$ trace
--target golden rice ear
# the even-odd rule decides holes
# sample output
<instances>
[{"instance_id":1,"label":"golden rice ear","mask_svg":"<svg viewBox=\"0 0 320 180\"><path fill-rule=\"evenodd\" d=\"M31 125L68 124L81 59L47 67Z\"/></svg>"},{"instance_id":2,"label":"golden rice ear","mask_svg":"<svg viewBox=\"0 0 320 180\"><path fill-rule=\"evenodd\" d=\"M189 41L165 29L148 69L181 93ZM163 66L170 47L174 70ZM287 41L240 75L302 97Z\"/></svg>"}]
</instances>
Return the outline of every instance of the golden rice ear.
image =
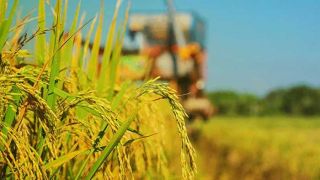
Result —
<instances>
[{"instance_id":1,"label":"golden rice ear","mask_svg":"<svg viewBox=\"0 0 320 180\"><path fill-rule=\"evenodd\" d=\"M185 120L188 116L180 103L177 94L176 96L176 91L172 89L165 84L163 84L155 82L156 79L148 82L143 85L141 94L138 96L140 96L146 93L153 93L158 95L162 98L166 99L169 103L171 107L171 109L174 115L182 143L181 156L182 174L184 179L194 178L194 177L197 172L197 168L195 158L195 150L192 145L188 137L186 128L185 124Z\"/></svg>"}]
</instances>

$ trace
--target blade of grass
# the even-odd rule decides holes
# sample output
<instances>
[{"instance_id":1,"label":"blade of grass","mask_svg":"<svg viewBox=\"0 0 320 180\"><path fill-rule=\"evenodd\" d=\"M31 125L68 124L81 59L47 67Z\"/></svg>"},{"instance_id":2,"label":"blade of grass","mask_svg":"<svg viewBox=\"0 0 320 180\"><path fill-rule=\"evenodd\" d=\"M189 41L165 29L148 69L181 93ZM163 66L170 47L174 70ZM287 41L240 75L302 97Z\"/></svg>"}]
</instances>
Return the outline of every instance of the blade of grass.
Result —
<instances>
[{"instance_id":1,"label":"blade of grass","mask_svg":"<svg viewBox=\"0 0 320 180\"><path fill-rule=\"evenodd\" d=\"M108 67L113 43L114 35L116 28L117 19L118 15L118 12L120 8L121 2L121 0L117 0L117 2L114 13L113 18L111 24L109 28L107 39L105 43L105 47L102 59L102 65L100 75L98 81L97 89L98 93L102 93L106 85L106 80Z\"/></svg>"},{"instance_id":2,"label":"blade of grass","mask_svg":"<svg viewBox=\"0 0 320 180\"><path fill-rule=\"evenodd\" d=\"M108 125L109 124L104 124L103 127L102 131L99 132L98 136L95 140L93 146L84 162L82 164L75 178L75 180L78 180L82 175L84 170L87 165L87 163L89 160L91 156L95 151L98 146L99 143L101 139L102 139L106 132Z\"/></svg>"},{"instance_id":3,"label":"blade of grass","mask_svg":"<svg viewBox=\"0 0 320 180\"><path fill-rule=\"evenodd\" d=\"M110 102L114 94L114 89L116 81L118 66L119 55L121 50L120 36L120 32L118 32L118 34L116 42L115 47L111 61L109 67L109 77L107 85L108 85L107 98Z\"/></svg>"},{"instance_id":4,"label":"blade of grass","mask_svg":"<svg viewBox=\"0 0 320 180\"><path fill-rule=\"evenodd\" d=\"M19 0L14 0L13 6L12 7L10 11L8 19L4 20L1 25L0 34L0 52L2 52L2 50L5 44L6 40L8 37L9 30L15 14L16 12L17 7L19 2ZM5 12L0 12L2 13L6 12L4 11ZM4 3L6 3L5 1Z\"/></svg>"},{"instance_id":5,"label":"blade of grass","mask_svg":"<svg viewBox=\"0 0 320 180\"><path fill-rule=\"evenodd\" d=\"M70 68L71 64L71 62L73 50L74 41L68 41L65 45L65 46L62 50L62 56L65 60L60 63L62 63L61 66L63 68ZM72 34L76 31L80 8L80 4L79 2L72 22L70 30L68 33L68 34ZM66 16L67 10L66 5L67 7L68 2L66 1L65 5L65 9L64 16ZM69 73L69 71L66 72Z\"/></svg>"},{"instance_id":6,"label":"blade of grass","mask_svg":"<svg viewBox=\"0 0 320 180\"><path fill-rule=\"evenodd\" d=\"M119 62L121 54L122 46L126 28L129 12L130 5L129 7L129 4L126 11L126 15L124 21L122 25L122 31L119 30L115 46L114 53L111 60L109 67L109 77L108 84L109 88L107 93L108 99L109 100L111 100L113 96L114 92L114 87L116 82L118 67Z\"/></svg>"},{"instance_id":7,"label":"blade of grass","mask_svg":"<svg viewBox=\"0 0 320 180\"><path fill-rule=\"evenodd\" d=\"M64 99L70 98L74 98L75 96L72 95L65 91L58 88L54 88L54 91L53 92L57 95L63 98Z\"/></svg>"},{"instance_id":8,"label":"blade of grass","mask_svg":"<svg viewBox=\"0 0 320 180\"><path fill-rule=\"evenodd\" d=\"M45 57L46 44L46 40L45 35L38 35L40 36L36 36L35 43L35 54L37 61L38 65L43 65ZM41 0L39 1L38 10L38 27L40 30L44 30L46 27L45 10L45 0Z\"/></svg>"},{"instance_id":9,"label":"blade of grass","mask_svg":"<svg viewBox=\"0 0 320 180\"><path fill-rule=\"evenodd\" d=\"M91 80L95 80L98 72L97 73L98 63L99 63L98 60L100 47L102 31L103 26L103 22L104 10L102 1L100 2L102 3L99 15L99 21L98 23L96 32L95 37L91 51L91 55L88 63L88 78Z\"/></svg>"},{"instance_id":10,"label":"blade of grass","mask_svg":"<svg viewBox=\"0 0 320 180\"><path fill-rule=\"evenodd\" d=\"M85 150L80 150L72 152L71 152L60 157L44 165L44 168L47 169L56 168L67 162L68 162L72 159L79 155L80 154L84 153L88 151L87 149L83 149Z\"/></svg>"},{"instance_id":11,"label":"blade of grass","mask_svg":"<svg viewBox=\"0 0 320 180\"><path fill-rule=\"evenodd\" d=\"M0 24L1 24L5 17L5 14L7 14L3 12L5 12L6 12L6 8L7 8L6 3L8 1L4 0L0 0L0 12L1 12L3 13L1 13L0 14Z\"/></svg>"},{"instance_id":12,"label":"blade of grass","mask_svg":"<svg viewBox=\"0 0 320 180\"><path fill-rule=\"evenodd\" d=\"M56 79L59 73L59 69L60 61L59 53L55 54L52 55L54 56L52 61L50 75L49 79L48 94L47 101L48 105L52 108L54 108L56 98L54 93L53 92L54 89L56 85ZM60 16L61 0L57 0L55 9L56 15L55 23L56 25L54 34L55 40L54 50L55 49L58 47L59 47L60 41L59 36L60 38L60 34L62 31L61 27Z\"/></svg>"},{"instance_id":13,"label":"blade of grass","mask_svg":"<svg viewBox=\"0 0 320 180\"><path fill-rule=\"evenodd\" d=\"M87 34L85 43L83 47L83 53L81 58L80 59L79 64L80 62L79 67L87 69L86 68L85 66L84 68L84 65L87 66L87 55L89 47L89 45L92 33L94 29L97 18L97 15L96 15L93 20L93 21L90 26L89 30Z\"/></svg>"},{"instance_id":14,"label":"blade of grass","mask_svg":"<svg viewBox=\"0 0 320 180\"><path fill-rule=\"evenodd\" d=\"M112 101L111 105L111 109L114 110L118 107L121 101L122 99L123 101L123 96L124 96L126 91L127 91L130 86L130 82L128 81L127 81L123 83L120 90L113 100Z\"/></svg>"},{"instance_id":15,"label":"blade of grass","mask_svg":"<svg viewBox=\"0 0 320 180\"><path fill-rule=\"evenodd\" d=\"M64 9L61 19L62 28L63 30L67 19L68 2L68 0L64 0L64 4L63 5ZM78 6L80 4L79 2Z\"/></svg>"},{"instance_id":16,"label":"blade of grass","mask_svg":"<svg viewBox=\"0 0 320 180\"><path fill-rule=\"evenodd\" d=\"M53 59L51 65L51 69L49 78L49 82L48 89L47 87L48 93L46 99L47 102L50 108L55 109L56 96L54 92L56 85L57 84L56 79L59 73L60 58L60 54L59 52L56 56L53 52ZM54 40L53 51L55 52L56 47L59 47L60 41L59 36L60 38L60 34L62 31L60 21L60 16L61 0L57 0L55 10L56 16L55 23ZM45 139L42 134L41 132L40 134L37 146L37 150L40 156L42 153ZM41 127L38 131L43 131Z\"/></svg>"},{"instance_id":17,"label":"blade of grass","mask_svg":"<svg viewBox=\"0 0 320 180\"><path fill-rule=\"evenodd\" d=\"M130 116L121 126L116 133L111 139L106 148L102 151L101 155L98 159L94 164L90 170L88 174L85 179L87 180L92 179L95 174L99 169L108 156L114 149L118 144L125 133L129 127L132 121L136 118L136 114L135 114L131 116Z\"/></svg>"},{"instance_id":18,"label":"blade of grass","mask_svg":"<svg viewBox=\"0 0 320 180\"><path fill-rule=\"evenodd\" d=\"M75 38L74 45L74 51L72 54L71 64L70 68L71 78L71 89L70 87L71 92L76 92L78 83L77 77L80 77L77 74L78 71L79 73L82 68L81 69L80 63L83 51L82 50L82 33L80 32L76 34L74 40ZM80 19L79 25L82 27L85 16L85 14L84 13Z\"/></svg>"},{"instance_id":19,"label":"blade of grass","mask_svg":"<svg viewBox=\"0 0 320 180\"><path fill-rule=\"evenodd\" d=\"M127 146L133 143L134 142L136 142L143 139L153 136L159 134L157 131L157 133L149 134L151 135L141 136L137 138L131 139L127 141L123 144L123 146Z\"/></svg>"},{"instance_id":20,"label":"blade of grass","mask_svg":"<svg viewBox=\"0 0 320 180\"><path fill-rule=\"evenodd\" d=\"M13 96L14 103L10 103L7 110L6 110L5 114L4 123L6 126L2 128L2 133L4 137L4 139L8 132L7 127L11 127L12 124L16 116L17 108L16 106L19 106L20 101L21 97L20 90L15 86L13 86L12 91L12 93L15 93L14 98ZM1 149L4 147L0 147Z\"/></svg>"},{"instance_id":21,"label":"blade of grass","mask_svg":"<svg viewBox=\"0 0 320 180\"><path fill-rule=\"evenodd\" d=\"M46 67L50 64L51 61L59 51L60 50L61 50L68 41L75 36L75 34L79 32L87 25L93 20L93 18L89 20L83 25L73 34L68 37L67 40L64 41L57 49L49 59L45 62L40 71L40 72L37 77L33 87L34 88L38 87L39 82L41 77L45 71Z\"/></svg>"}]
</instances>

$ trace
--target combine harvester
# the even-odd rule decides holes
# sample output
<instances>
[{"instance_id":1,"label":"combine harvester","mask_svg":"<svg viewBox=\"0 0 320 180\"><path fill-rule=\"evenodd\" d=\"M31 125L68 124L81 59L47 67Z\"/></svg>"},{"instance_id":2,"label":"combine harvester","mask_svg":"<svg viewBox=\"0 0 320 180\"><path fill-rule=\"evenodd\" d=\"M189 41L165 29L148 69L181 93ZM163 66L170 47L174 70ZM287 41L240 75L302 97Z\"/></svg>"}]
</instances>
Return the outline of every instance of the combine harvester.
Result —
<instances>
[{"instance_id":1,"label":"combine harvester","mask_svg":"<svg viewBox=\"0 0 320 180\"><path fill-rule=\"evenodd\" d=\"M142 12L130 13L127 34L124 41L120 70L121 78L126 79L141 80L151 78L160 77L162 81L167 81L181 96L181 101L191 119L200 118L206 120L213 114L213 107L210 102L204 94L206 54L205 49L205 23L196 13L180 12L176 13L171 0L166 1L168 12L160 13L144 13Z\"/></svg>"}]
</instances>

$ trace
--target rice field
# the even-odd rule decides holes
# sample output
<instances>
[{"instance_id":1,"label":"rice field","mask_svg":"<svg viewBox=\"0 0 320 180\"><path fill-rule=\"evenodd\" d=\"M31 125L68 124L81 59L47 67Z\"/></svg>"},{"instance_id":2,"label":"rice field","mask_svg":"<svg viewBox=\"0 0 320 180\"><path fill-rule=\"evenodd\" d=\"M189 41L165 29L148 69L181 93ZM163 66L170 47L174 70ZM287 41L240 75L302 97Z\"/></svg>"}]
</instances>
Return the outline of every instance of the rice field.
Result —
<instances>
[{"instance_id":1,"label":"rice field","mask_svg":"<svg viewBox=\"0 0 320 180\"><path fill-rule=\"evenodd\" d=\"M36 18L29 14L24 16L16 16L19 1L0 0L0 144L0 177L11 179L114 179L164 179L173 178L193 179L196 172L195 151L187 135L185 124L186 114L174 90L169 88L167 84L159 82L155 79L137 83L119 78L118 67L123 39L128 16L128 9L124 19L118 19L118 12L122 1L117 1L112 21L107 30L102 28L104 23L102 7L97 17L88 18L80 14L80 5L72 18L72 27L66 30L66 18L68 4L68 0L57 0L55 4L45 0L39 0ZM164 137L173 129L177 132L176 140L179 144L176 150L180 160L174 172L170 169L172 162L168 155L168 143ZM25 26L32 21L36 21L36 25L31 34L25 33ZM24 47L30 42L34 42L35 46L31 51ZM101 58L98 52L101 44L106 44ZM46 16L52 16L54 21L50 25L46 20ZM101 39L101 34L109 32L104 43ZM84 28L88 29L87 34L82 33ZM46 7L50 7L52 11L46 11ZM90 39L93 46L89 48ZM167 127L168 121L172 124Z\"/></svg>"},{"instance_id":2,"label":"rice field","mask_svg":"<svg viewBox=\"0 0 320 180\"><path fill-rule=\"evenodd\" d=\"M206 179L319 179L320 175L320 147L319 143L320 139L320 117L309 118L299 117L216 117L204 124L199 123L193 127L199 131L195 145L198 153L200 157L199 162L199 178Z\"/></svg>"},{"instance_id":3,"label":"rice field","mask_svg":"<svg viewBox=\"0 0 320 180\"><path fill-rule=\"evenodd\" d=\"M129 7L124 18L120 19L118 15L120 6L129 6L117 0L113 17L107 29L103 29L105 21L103 8L92 18L81 14L82 7L78 6L74 17L67 17L68 0L57 0L53 3L46 0L38 0L35 18L32 14L18 15L19 0L0 0L0 175L1 179L168 179L320 179L320 145L320 118L286 117L254 117L250 118L238 117L214 117L210 122L193 124L188 127L195 149L189 139L186 124L187 116L174 90L166 84L155 79L148 80L137 83L120 77L119 70L121 50L129 12ZM31 33L26 33L26 26L33 21L36 25ZM71 18L71 27L66 28L67 18ZM52 23L47 21L46 16L54 17ZM30 50L26 48L30 43L35 46ZM102 39L102 33L107 33L107 39ZM101 43L105 47L100 55ZM197 163L199 167L197 174Z\"/></svg>"}]
</instances>

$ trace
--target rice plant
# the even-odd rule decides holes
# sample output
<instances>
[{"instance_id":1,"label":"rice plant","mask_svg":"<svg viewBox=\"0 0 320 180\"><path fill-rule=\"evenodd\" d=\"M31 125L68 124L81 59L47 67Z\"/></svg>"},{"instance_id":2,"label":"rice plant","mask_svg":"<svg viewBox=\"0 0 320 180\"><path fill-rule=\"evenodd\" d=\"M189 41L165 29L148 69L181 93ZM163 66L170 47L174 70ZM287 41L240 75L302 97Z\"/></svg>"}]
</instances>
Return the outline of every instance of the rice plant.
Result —
<instances>
[{"instance_id":1,"label":"rice plant","mask_svg":"<svg viewBox=\"0 0 320 180\"><path fill-rule=\"evenodd\" d=\"M18 0L14 0L9 10L7 0L0 0L0 12L7 12L0 14L0 127L0 177L4 178L25 179L90 179L94 177L98 179L169 178L175 177L169 168L166 154L165 139L160 135L167 132L169 128L164 127L164 123L169 117L162 114L164 108L170 108L181 138L181 174L184 179L192 179L196 173L195 152L188 138L184 121L187 116L178 99L176 93L165 84L157 82L157 78L138 85L130 81L120 81L118 74L118 65L121 54L122 45L129 9L121 23L117 24L119 9L122 1L117 1L112 21L110 25L101 62L99 60L98 50L100 46L103 29L103 9L95 18L80 18L80 7L78 5L70 30L66 34L65 25L68 0L57 0L51 12L46 12L44 7L53 5L47 1L39 0L38 9L37 26L32 34L22 34L24 27L34 18L29 15L19 19L15 17L18 4ZM25 50L25 45L31 41L35 41L34 51ZM46 15L54 16L54 21L52 25L48 25L46 21ZM88 48L92 34L94 39L92 49ZM22 60L27 58L32 60L32 64ZM88 28L87 35L82 32L83 28ZM162 101L168 102L164 105L158 105ZM100 62L101 70L96 69Z\"/></svg>"}]
</instances>

